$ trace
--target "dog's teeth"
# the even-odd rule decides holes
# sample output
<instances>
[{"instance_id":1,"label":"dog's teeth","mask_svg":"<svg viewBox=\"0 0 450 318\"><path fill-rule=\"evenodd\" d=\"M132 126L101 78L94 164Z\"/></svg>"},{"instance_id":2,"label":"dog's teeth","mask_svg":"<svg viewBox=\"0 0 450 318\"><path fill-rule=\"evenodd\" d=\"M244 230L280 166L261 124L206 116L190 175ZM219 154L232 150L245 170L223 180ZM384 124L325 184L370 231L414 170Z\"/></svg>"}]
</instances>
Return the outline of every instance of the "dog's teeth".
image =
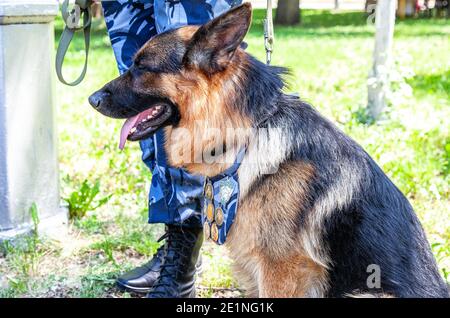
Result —
<instances>
[{"instance_id":1,"label":"dog's teeth","mask_svg":"<svg viewBox=\"0 0 450 318\"><path fill-rule=\"evenodd\" d=\"M148 120L152 118L151 114L150 116L149 114L146 119Z\"/></svg>"},{"instance_id":2,"label":"dog's teeth","mask_svg":"<svg viewBox=\"0 0 450 318\"><path fill-rule=\"evenodd\" d=\"M133 127L130 131L131 134L135 132L137 130L136 127Z\"/></svg>"}]
</instances>

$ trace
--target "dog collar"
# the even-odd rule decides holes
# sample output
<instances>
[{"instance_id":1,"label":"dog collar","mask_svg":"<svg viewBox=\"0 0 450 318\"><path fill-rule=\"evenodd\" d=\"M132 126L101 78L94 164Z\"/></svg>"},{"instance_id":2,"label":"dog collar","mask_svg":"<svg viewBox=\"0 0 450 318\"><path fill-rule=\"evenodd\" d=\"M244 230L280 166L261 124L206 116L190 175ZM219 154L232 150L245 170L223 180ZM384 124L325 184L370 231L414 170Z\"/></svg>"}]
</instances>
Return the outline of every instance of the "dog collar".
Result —
<instances>
[{"instance_id":1,"label":"dog collar","mask_svg":"<svg viewBox=\"0 0 450 318\"><path fill-rule=\"evenodd\" d=\"M225 171L217 176L205 178L205 182L202 200L202 220L205 239L211 239L216 243L220 245L224 244L228 233L234 221L237 211L239 196L239 191L238 170L246 152L246 148L242 148L239 152L233 165Z\"/></svg>"}]
</instances>

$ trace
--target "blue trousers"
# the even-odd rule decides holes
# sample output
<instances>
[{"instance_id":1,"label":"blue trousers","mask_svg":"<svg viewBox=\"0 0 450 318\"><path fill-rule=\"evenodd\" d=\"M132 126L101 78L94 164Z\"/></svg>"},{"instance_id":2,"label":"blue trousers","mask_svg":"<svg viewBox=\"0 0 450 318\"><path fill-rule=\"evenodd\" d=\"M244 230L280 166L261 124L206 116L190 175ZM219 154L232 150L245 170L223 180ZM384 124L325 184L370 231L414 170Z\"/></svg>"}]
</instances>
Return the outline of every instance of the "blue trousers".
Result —
<instances>
[{"instance_id":1,"label":"blue trousers","mask_svg":"<svg viewBox=\"0 0 450 318\"><path fill-rule=\"evenodd\" d=\"M125 73L133 63L132 59L137 50L141 47L156 34L172 29L187 25L201 25L242 2L241 0L118 0L116 1L103 1L104 15L110 39L120 73ZM170 167L167 163L164 147L164 136L161 130L156 132L154 136L140 142L142 153L142 160L152 171L153 176L149 196L149 223L160 223L201 227L200 197L203 191L204 177L189 174L184 170Z\"/></svg>"}]
</instances>

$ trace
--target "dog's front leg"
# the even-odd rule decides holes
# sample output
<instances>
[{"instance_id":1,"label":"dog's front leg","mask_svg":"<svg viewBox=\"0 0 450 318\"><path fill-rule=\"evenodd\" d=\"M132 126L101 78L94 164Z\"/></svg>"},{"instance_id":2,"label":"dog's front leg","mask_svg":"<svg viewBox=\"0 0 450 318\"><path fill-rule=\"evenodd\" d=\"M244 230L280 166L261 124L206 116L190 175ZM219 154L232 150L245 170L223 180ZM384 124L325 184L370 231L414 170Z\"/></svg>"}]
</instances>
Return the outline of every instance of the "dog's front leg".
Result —
<instances>
[{"instance_id":1,"label":"dog's front leg","mask_svg":"<svg viewBox=\"0 0 450 318\"><path fill-rule=\"evenodd\" d=\"M297 254L292 256L277 260L271 259L264 259L260 264L260 271L258 277L258 281L259 297L264 298L277 298L300 297L323 297L325 293L326 281L326 270L306 256L301 254Z\"/></svg>"}]
</instances>

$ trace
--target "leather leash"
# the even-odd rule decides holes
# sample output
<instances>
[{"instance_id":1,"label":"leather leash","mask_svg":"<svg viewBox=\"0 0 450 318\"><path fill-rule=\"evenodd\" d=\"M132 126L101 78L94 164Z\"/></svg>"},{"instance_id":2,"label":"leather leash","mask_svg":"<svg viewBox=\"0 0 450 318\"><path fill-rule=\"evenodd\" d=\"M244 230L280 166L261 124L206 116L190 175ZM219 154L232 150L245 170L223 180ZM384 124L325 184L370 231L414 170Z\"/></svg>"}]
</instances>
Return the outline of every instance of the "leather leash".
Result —
<instances>
[{"instance_id":1,"label":"leather leash","mask_svg":"<svg viewBox=\"0 0 450 318\"><path fill-rule=\"evenodd\" d=\"M61 7L61 11L62 17L66 26L61 36L56 55L56 72L59 80L63 83L70 86L76 86L82 82L86 74L88 62L90 43L90 38L92 15L92 11L91 6L93 2L92 0L75 0L75 4L72 10L69 10L69 0L64 0L64 1ZM83 30L85 45L85 59L84 66L78 78L72 82L67 82L62 73L63 63L71 42L76 32ZM83 15L83 23L80 27L79 22L79 21Z\"/></svg>"}]
</instances>

